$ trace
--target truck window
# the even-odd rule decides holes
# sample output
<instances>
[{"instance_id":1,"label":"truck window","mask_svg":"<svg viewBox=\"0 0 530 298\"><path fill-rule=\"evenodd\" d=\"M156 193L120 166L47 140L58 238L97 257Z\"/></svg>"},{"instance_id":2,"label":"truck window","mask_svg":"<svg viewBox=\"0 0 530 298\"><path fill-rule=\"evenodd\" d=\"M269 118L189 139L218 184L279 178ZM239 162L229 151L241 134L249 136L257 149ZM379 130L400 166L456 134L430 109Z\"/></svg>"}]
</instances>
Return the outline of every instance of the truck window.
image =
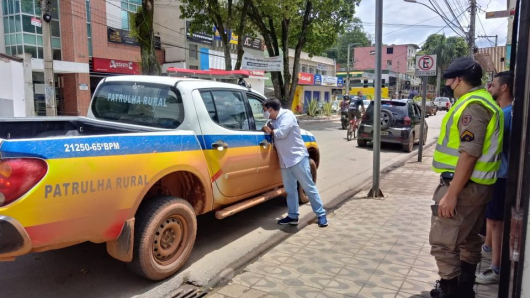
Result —
<instances>
[{"instance_id":1,"label":"truck window","mask_svg":"<svg viewBox=\"0 0 530 298\"><path fill-rule=\"evenodd\" d=\"M261 129L266 123L268 119L265 119L263 115L263 102L259 99L251 94L247 94L247 96L251 109L253 116L255 122L256 130L261 130Z\"/></svg>"},{"instance_id":2,"label":"truck window","mask_svg":"<svg viewBox=\"0 0 530 298\"><path fill-rule=\"evenodd\" d=\"M212 91L201 91L201 96L204 102L208 112L212 120L221 126L233 130L250 130L248 116L245 107L243 96L241 92L235 91L214 90Z\"/></svg>"},{"instance_id":3,"label":"truck window","mask_svg":"<svg viewBox=\"0 0 530 298\"><path fill-rule=\"evenodd\" d=\"M170 129L178 128L184 119L184 109L181 95L171 87L164 85L129 82L111 82L101 85L94 97L92 104L92 112L96 118L106 120L131 124L149 126Z\"/></svg>"}]
</instances>

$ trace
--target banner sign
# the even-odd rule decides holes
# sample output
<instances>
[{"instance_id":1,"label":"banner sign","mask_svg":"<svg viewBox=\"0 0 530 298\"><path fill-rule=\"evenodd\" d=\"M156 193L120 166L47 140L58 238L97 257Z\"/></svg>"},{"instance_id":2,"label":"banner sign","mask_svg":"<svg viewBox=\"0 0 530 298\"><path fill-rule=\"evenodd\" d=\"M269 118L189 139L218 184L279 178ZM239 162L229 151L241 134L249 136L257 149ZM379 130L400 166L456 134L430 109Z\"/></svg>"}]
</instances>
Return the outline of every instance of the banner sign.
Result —
<instances>
[{"instance_id":1,"label":"banner sign","mask_svg":"<svg viewBox=\"0 0 530 298\"><path fill-rule=\"evenodd\" d=\"M256 57L245 52L242 58L242 62L241 69L248 70L274 71L283 71L283 59L281 56L271 57Z\"/></svg>"}]
</instances>

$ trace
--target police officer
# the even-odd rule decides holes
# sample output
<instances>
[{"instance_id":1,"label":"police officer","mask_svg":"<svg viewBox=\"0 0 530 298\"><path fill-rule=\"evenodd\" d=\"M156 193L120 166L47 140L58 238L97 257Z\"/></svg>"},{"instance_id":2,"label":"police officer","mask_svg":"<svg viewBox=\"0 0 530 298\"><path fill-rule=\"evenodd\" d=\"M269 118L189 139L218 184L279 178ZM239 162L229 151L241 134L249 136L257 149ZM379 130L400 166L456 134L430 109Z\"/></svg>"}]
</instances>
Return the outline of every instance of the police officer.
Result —
<instances>
[{"instance_id":1,"label":"police officer","mask_svg":"<svg viewBox=\"0 0 530 298\"><path fill-rule=\"evenodd\" d=\"M446 298L455 297L464 298L476 296L473 289L477 264L480 262L482 241L479 235L484 219L486 205L491 199L493 185L499 168L503 134L503 113L486 89L481 87L482 67L469 56L454 61L444 73L446 93L458 99L444 117L440 135L433 158L433 170L441 174L440 183L433 196L433 213L429 241L431 245L431 254L435 257L441 279L435 289L430 292L432 297Z\"/></svg>"}]
</instances>

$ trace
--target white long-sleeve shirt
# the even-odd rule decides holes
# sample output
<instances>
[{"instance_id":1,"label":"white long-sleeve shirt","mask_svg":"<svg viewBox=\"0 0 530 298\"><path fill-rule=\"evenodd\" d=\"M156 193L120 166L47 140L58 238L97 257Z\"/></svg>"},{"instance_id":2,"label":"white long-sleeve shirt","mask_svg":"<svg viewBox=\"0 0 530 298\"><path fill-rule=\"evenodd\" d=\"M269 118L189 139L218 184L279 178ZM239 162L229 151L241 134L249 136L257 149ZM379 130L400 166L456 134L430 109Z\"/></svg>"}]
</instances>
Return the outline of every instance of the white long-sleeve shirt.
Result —
<instances>
[{"instance_id":1,"label":"white long-sleeve shirt","mask_svg":"<svg viewBox=\"0 0 530 298\"><path fill-rule=\"evenodd\" d=\"M293 166L300 162L305 157L309 156L308 152L302 137L299 125L295 116L290 110L280 109L276 120L272 120L274 141L279 156L280 166L282 168L288 168Z\"/></svg>"}]
</instances>

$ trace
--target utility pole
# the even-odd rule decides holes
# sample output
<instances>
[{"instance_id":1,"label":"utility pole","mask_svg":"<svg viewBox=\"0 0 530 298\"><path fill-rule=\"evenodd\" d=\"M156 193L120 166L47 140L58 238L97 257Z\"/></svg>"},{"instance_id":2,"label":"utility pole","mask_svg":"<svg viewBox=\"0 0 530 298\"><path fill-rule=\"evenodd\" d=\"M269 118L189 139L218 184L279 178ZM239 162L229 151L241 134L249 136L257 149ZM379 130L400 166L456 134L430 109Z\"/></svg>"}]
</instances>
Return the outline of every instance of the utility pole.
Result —
<instances>
[{"instance_id":1,"label":"utility pole","mask_svg":"<svg viewBox=\"0 0 530 298\"><path fill-rule=\"evenodd\" d=\"M470 0L470 27L468 39L468 45L469 55L470 57L474 57L475 37L475 33L476 15L477 1L475 0Z\"/></svg>"},{"instance_id":2,"label":"utility pole","mask_svg":"<svg viewBox=\"0 0 530 298\"><path fill-rule=\"evenodd\" d=\"M42 14L41 18L42 22L43 42L44 68L45 94L46 112L46 116L57 116L55 90L55 82L53 68L53 57L51 41L51 14L52 8L50 0L41 0L41 6Z\"/></svg>"}]
</instances>

